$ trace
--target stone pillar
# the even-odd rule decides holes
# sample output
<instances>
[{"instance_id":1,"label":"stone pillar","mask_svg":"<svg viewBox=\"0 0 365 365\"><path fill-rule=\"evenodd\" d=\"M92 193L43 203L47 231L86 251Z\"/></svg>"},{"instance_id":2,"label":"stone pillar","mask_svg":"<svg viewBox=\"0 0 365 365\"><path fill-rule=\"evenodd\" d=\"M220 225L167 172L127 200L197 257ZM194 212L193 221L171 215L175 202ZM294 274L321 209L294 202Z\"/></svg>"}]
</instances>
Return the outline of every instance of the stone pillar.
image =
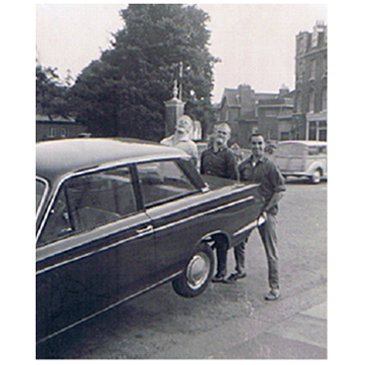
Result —
<instances>
[{"instance_id":1,"label":"stone pillar","mask_svg":"<svg viewBox=\"0 0 365 365\"><path fill-rule=\"evenodd\" d=\"M185 102L181 101L177 96L178 91L177 88L176 81L175 83L173 93L173 98L165 102L166 113L165 126L165 137L167 137L173 134L174 134L176 121L184 114L184 110Z\"/></svg>"}]
</instances>

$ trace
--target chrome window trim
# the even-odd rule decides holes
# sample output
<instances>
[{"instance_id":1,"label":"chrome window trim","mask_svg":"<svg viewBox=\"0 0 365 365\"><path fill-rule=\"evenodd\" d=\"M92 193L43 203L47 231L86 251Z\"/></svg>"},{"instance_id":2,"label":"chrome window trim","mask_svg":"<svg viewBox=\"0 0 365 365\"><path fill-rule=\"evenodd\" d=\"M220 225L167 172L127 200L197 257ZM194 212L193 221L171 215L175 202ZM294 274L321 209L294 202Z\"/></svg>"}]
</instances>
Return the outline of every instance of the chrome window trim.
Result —
<instances>
[{"instance_id":1,"label":"chrome window trim","mask_svg":"<svg viewBox=\"0 0 365 365\"><path fill-rule=\"evenodd\" d=\"M69 179L87 174L94 173L101 171L106 170L117 168L138 163L150 163L156 161L173 161L177 159L186 158L179 155L166 157L162 154L153 157L153 159L146 159L146 157L134 158L126 159L122 161L119 161L101 164L100 165L76 171L72 171L66 174L59 180L54 192L53 196L43 217L40 225L36 235L36 242L38 242L39 237L44 227L46 219L47 218L61 187L65 181ZM202 191L198 188L196 191L198 193ZM195 185L192 183L193 187ZM48 245L47 243L44 245Z\"/></svg>"},{"instance_id":2,"label":"chrome window trim","mask_svg":"<svg viewBox=\"0 0 365 365\"><path fill-rule=\"evenodd\" d=\"M39 203L38 208L36 210L36 216L37 216L40 209L44 203L45 200L47 195L48 195L49 188L49 184L47 180L41 177L37 176L36 177L36 181L38 180L45 184L45 189L40 202Z\"/></svg>"},{"instance_id":3,"label":"chrome window trim","mask_svg":"<svg viewBox=\"0 0 365 365\"><path fill-rule=\"evenodd\" d=\"M98 167L94 167L84 170L73 172L73 171L66 174L59 180L57 185L55 189L54 188L54 193L45 213L37 233L36 240L37 242L45 224L45 222L53 205L62 185L69 179L89 174L90 173L101 171L106 169L108 168L101 168L99 165ZM123 164L117 166L112 164L111 165L111 169L114 165L116 167L114 168L122 167L128 163ZM47 243L46 244L41 246L42 247L49 244ZM48 243L50 244L53 242Z\"/></svg>"}]
</instances>

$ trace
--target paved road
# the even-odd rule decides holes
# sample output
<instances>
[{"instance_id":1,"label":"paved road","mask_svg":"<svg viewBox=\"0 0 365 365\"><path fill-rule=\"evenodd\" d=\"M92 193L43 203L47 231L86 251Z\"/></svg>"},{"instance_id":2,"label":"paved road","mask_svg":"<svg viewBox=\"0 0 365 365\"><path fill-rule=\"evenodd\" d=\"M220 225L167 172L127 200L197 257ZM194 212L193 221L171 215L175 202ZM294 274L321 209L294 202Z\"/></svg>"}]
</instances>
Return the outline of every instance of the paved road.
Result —
<instances>
[{"instance_id":1,"label":"paved road","mask_svg":"<svg viewBox=\"0 0 365 365\"><path fill-rule=\"evenodd\" d=\"M264 250L256 230L251 236L247 250L247 277L234 285L212 284L203 295L194 299L185 299L175 294L169 284L160 287L80 326L50 341L38 349L37 356L41 358L118 359L320 359L327 358L327 183L312 185L303 180L293 180L287 184L287 193L281 204L279 216L279 227L282 297L277 302L266 302L263 297L267 290L267 271ZM229 253L229 267L234 270L233 253Z\"/></svg>"}]
</instances>

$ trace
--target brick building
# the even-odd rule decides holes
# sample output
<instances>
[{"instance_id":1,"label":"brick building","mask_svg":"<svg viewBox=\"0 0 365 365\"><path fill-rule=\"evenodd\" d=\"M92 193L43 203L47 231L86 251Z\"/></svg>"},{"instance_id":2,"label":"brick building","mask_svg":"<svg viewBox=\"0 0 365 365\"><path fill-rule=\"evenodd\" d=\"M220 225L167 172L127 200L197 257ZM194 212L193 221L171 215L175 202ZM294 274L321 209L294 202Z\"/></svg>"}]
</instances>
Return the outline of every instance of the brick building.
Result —
<instances>
[{"instance_id":1,"label":"brick building","mask_svg":"<svg viewBox=\"0 0 365 365\"><path fill-rule=\"evenodd\" d=\"M307 32L300 32L296 37L295 92L295 96L293 120L298 120L305 125L305 134L300 136L302 139L315 140L327 140L327 26L322 22L317 22L313 29L313 33Z\"/></svg>"},{"instance_id":2,"label":"brick building","mask_svg":"<svg viewBox=\"0 0 365 365\"><path fill-rule=\"evenodd\" d=\"M258 109L259 103L267 100L271 100L278 96L278 94L272 93L257 93L252 89L250 85L242 84L237 89L225 88L221 101L217 107L217 122L228 122L232 129L231 144L237 143L242 147L248 147L248 139L250 135L258 130L259 120Z\"/></svg>"},{"instance_id":3,"label":"brick building","mask_svg":"<svg viewBox=\"0 0 365 365\"><path fill-rule=\"evenodd\" d=\"M248 85L239 85L237 89L225 89L221 101L217 107L217 120L227 122L231 125L232 129L231 143L237 143L244 148L248 146L247 139L253 132L258 131L264 135L267 140L327 140L327 26L318 21L311 32L300 32L296 37L295 77L296 85L295 90L291 91L283 85L277 93L257 93Z\"/></svg>"},{"instance_id":4,"label":"brick building","mask_svg":"<svg viewBox=\"0 0 365 365\"><path fill-rule=\"evenodd\" d=\"M280 140L297 139L297 134L293 133L292 119L293 113L293 95L284 84L274 98L265 100L259 100L258 105L258 129L264 136L266 140L273 140L275 141Z\"/></svg>"}]
</instances>

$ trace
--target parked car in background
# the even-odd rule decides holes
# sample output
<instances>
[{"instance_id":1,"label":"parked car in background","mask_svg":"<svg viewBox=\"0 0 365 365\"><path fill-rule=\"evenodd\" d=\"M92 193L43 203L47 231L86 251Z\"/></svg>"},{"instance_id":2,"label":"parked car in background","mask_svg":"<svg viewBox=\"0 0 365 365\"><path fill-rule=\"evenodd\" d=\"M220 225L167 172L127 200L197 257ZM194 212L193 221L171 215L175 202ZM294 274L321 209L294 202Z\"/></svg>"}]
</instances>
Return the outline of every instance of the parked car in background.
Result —
<instances>
[{"instance_id":1,"label":"parked car in background","mask_svg":"<svg viewBox=\"0 0 365 365\"><path fill-rule=\"evenodd\" d=\"M313 183L317 184L323 179L327 178L327 142L317 141L299 141L295 140L293 141L285 141L279 142L274 154L274 159L276 163L285 177L293 176L296 177L308 177Z\"/></svg>"},{"instance_id":2,"label":"parked car in background","mask_svg":"<svg viewBox=\"0 0 365 365\"><path fill-rule=\"evenodd\" d=\"M37 343L42 342L70 328L112 308L167 281L172 281L173 289L179 294L186 297L194 297L200 294L207 288L214 270L214 242L217 237L225 239L230 247L237 245L260 223L259 215L263 204L256 184L237 184L233 181L221 179L211 180L211 189L205 182L191 163L187 154L181 150L160 145L110 139L79 138L75 139L36 143L36 295Z\"/></svg>"}]
</instances>

